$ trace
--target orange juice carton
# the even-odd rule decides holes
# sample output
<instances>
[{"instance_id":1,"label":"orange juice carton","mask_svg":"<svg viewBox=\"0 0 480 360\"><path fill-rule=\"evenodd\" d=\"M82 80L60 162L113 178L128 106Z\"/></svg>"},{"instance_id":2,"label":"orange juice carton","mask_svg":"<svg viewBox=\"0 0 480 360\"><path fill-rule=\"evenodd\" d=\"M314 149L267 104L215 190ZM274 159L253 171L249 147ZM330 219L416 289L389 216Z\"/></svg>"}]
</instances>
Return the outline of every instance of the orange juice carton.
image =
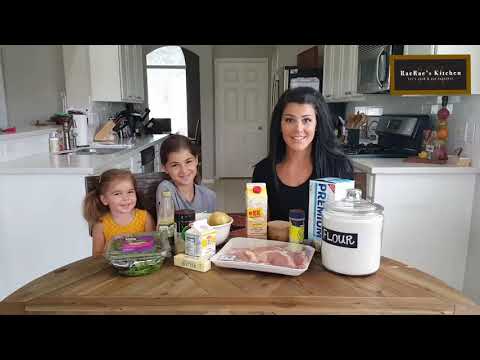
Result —
<instances>
[{"instance_id":1,"label":"orange juice carton","mask_svg":"<svg viewBox=\"0 0 480 360\"><path fill-rule=\"evenodd\" d=\"M216 230L211 226L207 224L207 219L204 219L193 222L190 229L185 232L185 254L192 257L208 259L215 254L216 250Z\"/></svg>"},{"instance_id":2,"label":"orange juice carton","mask_svg":"<svg viewBox=\"0 0 480 360\"><path fill-rule=\"evenodd\" d=\"M329 177L310 180L309 184L309 204L308 227L308 240L304 241L304 243L314 246L316 250L319 250L321 246L322 236L322 216L324 208L326 202L342 200L346 197L347 190L354 189L355 182L354 180Z\"/></svg>"},{"instance_id":3,"label":"orange juice carton","mask_svg":"<svg viewBox=\"0 0 480 360\"><path fill-rule=\"evenodd\" d=\"M267 222L268 198L267 194L266 183L246 183L246 214L247 236L251 238L267 239Z\"/></svg>"}]
</instances>

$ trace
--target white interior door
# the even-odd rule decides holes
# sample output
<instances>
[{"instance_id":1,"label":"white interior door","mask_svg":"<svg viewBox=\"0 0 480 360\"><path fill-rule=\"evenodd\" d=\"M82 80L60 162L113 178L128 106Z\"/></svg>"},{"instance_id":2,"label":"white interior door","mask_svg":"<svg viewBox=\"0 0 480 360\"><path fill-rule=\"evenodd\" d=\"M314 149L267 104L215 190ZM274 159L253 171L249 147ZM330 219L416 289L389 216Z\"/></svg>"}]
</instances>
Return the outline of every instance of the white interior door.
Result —
<instances>
[{"instance_id":1,"label":"white interior door","mask_svg":"<svg viewBox=\"0 0 480 360\"><path fill-rule=\"evenodd\" d=\"M268 149L268 62L268 58L232 59L223 58L215 60L215 98L216 178L236 177L243 178L252 176L254 165L267 155Z\"/></svg>"}]
</instances>

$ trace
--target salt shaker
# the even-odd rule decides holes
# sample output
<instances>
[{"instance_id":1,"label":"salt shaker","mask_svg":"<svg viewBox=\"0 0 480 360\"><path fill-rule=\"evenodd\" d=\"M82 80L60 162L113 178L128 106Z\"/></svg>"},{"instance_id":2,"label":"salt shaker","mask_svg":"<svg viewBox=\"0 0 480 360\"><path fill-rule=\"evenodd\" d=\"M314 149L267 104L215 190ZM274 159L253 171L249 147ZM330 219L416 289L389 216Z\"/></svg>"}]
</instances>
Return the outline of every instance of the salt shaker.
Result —
<instances>
[{"instance_id":1,"label":"salt shaker","mask_svg":"<svg viewBox=\"0 0 480 360\"><path fill-rule=\"evenodd\" d=\"M290 229L289 230L289 241L296 243L304 243L304 231L305 213L303 209L290 209L289 212Z\"/></svg>"}]
</instances>

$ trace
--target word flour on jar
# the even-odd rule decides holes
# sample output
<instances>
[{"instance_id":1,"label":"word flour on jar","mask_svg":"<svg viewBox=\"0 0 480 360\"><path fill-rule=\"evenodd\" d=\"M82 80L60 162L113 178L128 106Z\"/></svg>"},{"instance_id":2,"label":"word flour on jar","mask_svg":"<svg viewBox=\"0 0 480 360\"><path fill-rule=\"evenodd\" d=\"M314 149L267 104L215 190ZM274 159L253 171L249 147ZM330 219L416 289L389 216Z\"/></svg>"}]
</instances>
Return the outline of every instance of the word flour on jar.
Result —
<instances>
[{"instance_id":1,"label":"word flour on jar","mask_svg":"<svg viewBox=\"0 0 480 360\"><path fill-rule=\"evenodd\" d=\"M383 224L383 207L361 199L361 190L357 189L347 190L347 197L343 200L327 203L323 213L322 246L321 254L323 266L327 269L344 275L367 275L376 272L380 265Z\"/></svg>"}]
</instances>

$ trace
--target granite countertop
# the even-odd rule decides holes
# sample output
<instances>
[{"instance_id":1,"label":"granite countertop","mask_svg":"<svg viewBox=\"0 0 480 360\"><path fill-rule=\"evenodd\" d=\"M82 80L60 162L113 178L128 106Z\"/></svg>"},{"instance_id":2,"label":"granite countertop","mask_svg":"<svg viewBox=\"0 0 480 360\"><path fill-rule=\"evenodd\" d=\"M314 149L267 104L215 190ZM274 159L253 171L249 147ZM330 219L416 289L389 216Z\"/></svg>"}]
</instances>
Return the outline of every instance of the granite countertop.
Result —
<instances>
[{"instance_id":1,"label":"granite countertop","mask_svg":"<svg viewBox=\"0 0 480 360\"><path fill-rule=\"evenodd\" d=\"M132 142L132 147L123 149L111 154L95 155L80 155L73 153L60 155L48 153L41 153L18 159L2 163L0 163L0 174L33 174L37 175L46 174L73 174L90 175L107 170L112 167L112 164L128 160L135 154L148 147L161 142L168 135L164 134L160 135L151 135L135 138Z\"/></svg>"},{"instance_id":2,"label":"granite countertop","mask_svg":"<svg viewBox=\"0 0 480 360\"><path fill-rule=\"evenodd\" d=\"M357 158L353 156L350 158L355 168L361 171L372 174L475 174L480 173L480 169L475 167L462 167L456 165L456 158L450 157L448 162L442 165L436 164L410 163L404 162L404 159L400 158Z\"/></svg>"}]
</instances>

